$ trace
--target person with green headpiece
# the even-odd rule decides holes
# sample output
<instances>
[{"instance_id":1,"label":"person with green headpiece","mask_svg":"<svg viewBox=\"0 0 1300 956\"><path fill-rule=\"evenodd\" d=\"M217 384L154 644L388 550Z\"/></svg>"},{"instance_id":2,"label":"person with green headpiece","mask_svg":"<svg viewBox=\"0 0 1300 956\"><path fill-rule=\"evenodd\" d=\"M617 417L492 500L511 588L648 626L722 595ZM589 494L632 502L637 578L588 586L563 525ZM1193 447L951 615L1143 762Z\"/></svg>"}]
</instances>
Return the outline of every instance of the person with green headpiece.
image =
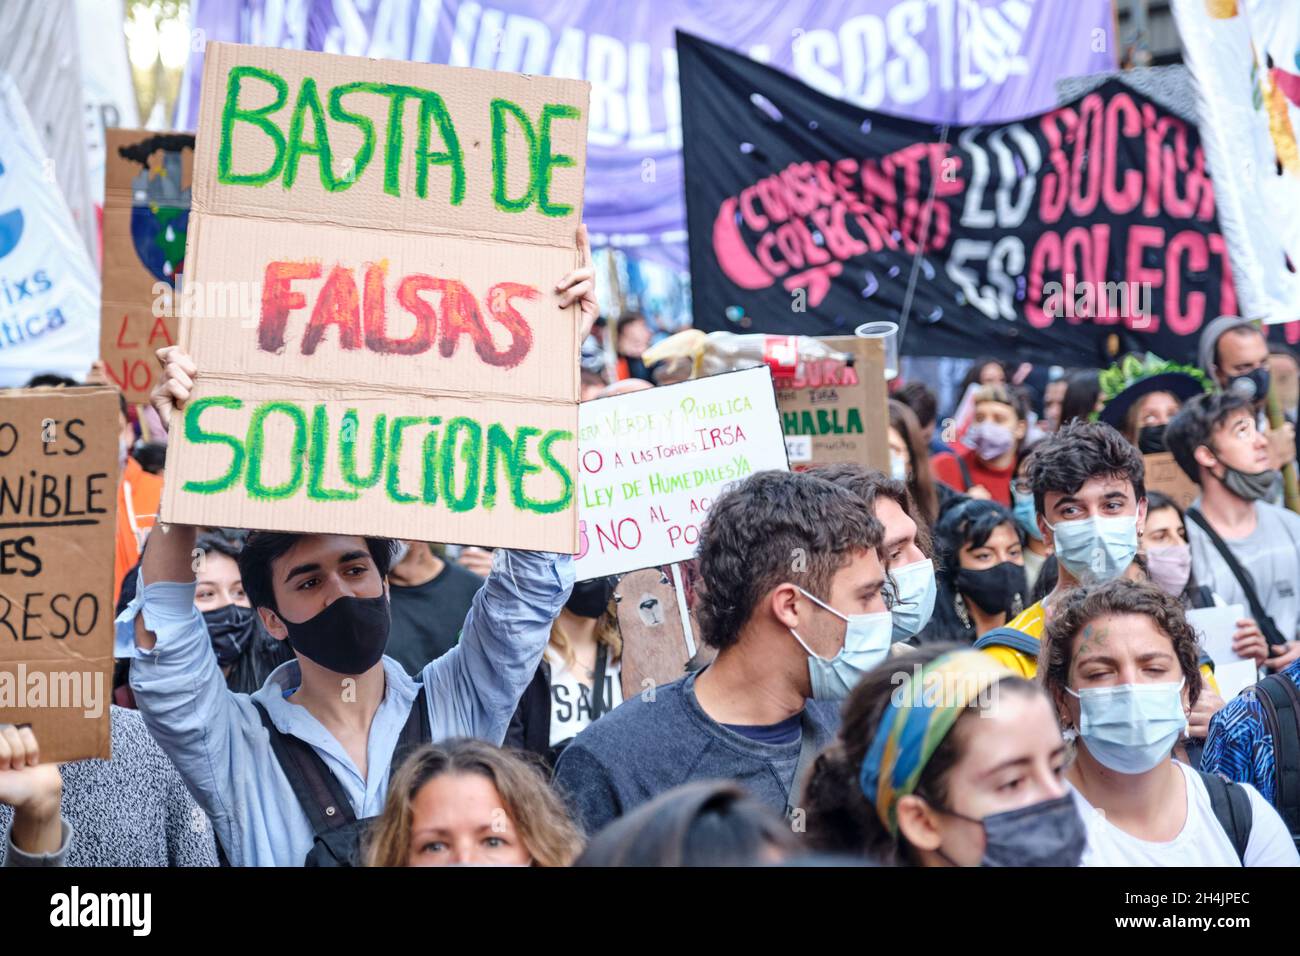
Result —
<instances>
[{"instance_id":1,"label":"person with green headpiece","mask_svg":"<svg viewBox=\"0 0 1300 956\"><path fill-rule=\"evenodd\" d=\"M1128 355L1111 367L1100 373L1099 382L1104 405L1095 418L1115 428L1144 455L1165 452L1164 430L1186 400L1212 389L1212 384L1201 371L1193 367L1166 361L1148 352L1144 358Z\"/></svg>"},{"instance_id":2,"label":"person with green headpiece","mask_svg":"<svg viewBox=\"0 0 1300 956\"><path fill-rule=\"evenodd\" d=\"M806 836L813 850L864 855L881 863L924 866L1077 866L1085 848L1085 828L1064 784L1068 752L1047 697L1038 686L975 650L935 643L897 656L868 673L846 701L842 727L834 743L818 756L799 804L806 810Z\"/></svg>"}]
</instances>

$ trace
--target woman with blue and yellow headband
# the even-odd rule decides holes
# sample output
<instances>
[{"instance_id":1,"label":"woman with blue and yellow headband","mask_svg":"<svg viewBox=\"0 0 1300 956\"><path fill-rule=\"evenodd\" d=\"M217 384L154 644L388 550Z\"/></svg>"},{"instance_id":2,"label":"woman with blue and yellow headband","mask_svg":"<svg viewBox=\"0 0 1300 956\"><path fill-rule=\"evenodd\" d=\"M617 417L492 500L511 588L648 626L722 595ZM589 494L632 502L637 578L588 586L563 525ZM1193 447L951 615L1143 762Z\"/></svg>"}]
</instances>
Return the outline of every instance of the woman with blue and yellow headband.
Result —
<instances>
[{"instance_id":1,"label":"woman with blue and yellow headband","mask_svg":"<svg viewBox=\"0 0 1300 956\"><path fill-rule=\"evenodd\" d=\"M926 866L1075 866L1084 852L1085 829L1063 782L1068 752L1045 693L980 652L952 645L932 645L895 657L867 674L846 702L840 736L817 760L803 796L809 839L817 849L832 852L857 852L883 863Z\"/></svg>"}]
</instances>

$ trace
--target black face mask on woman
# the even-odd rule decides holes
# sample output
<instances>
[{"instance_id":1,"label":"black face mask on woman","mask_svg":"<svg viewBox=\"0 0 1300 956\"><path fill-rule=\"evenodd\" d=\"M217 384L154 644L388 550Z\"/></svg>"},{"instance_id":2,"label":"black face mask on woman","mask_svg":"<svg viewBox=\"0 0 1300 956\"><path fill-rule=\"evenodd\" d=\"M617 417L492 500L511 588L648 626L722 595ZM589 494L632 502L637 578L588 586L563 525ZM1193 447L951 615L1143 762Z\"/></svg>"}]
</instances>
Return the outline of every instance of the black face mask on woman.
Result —
<instances>
[{"instance_id":1,"label":"black face mask on woman","mask_svg":"<svg viewBox=\"0 0 1300 956\"><path fill-rule=\"evenodd\" d=\"M580 617L591 618L599 618L605 613L613 593L616 579L611 577L576 582L565 606L570 612Z\"/></svg>"},{"instance_id":2,"label":"black face mask on woman","mask_svg":"<svg viewBox=\"0 0 1300 956\"><path fill-rule=\"evenodd\" d=\"M954 585L958 592L969 598L987 614L995 614L1011 610L1018 595L1022 602L1027 591L1024 567L1007 561L990 568L979 570L960 568L954 579Z\"/></svg>"},{"instance_id":3,"label":"black face mask on woman","mask_svg":"<svg viewBox=\"0 0 1300 956\"><path fill-rule=\"evenodd\" d=\"M225 668L235 663L251 645L259 631L257 614L252 608L231 604L219 608L202 612L210 639L220 667Z\"/></svg>"},{"instance_id":4,"label":"black face mask on woman","mask_svg":"<svg viewBox=\"0 0 1300 956\"><path fill-rule=\"evenodd\" d=\"M1013 810L976 819L948 810L939 811L983 826L985 833L985 848L980 865L986 867L1073 867L1078 865L1086 846L1086 829L1072 798L1068 795ZM940 855L947 858L940 849Z\"/></svg>"},{"instance_id":5,"label":"black face mask on woman","mask_svg":"<svg viewBox=\"0 0 1300 956\"><path fill-rule=\"evenodd\" d=\"M319 665L336 673L351 675L364 673L380 661L387 644L391 619L388 597L382 594L374 598L341 597L313 617L301 623L290 622L281 615L288 632L288 641L293 650Z\"/></svg>"},{"instance_id":6,"label":"black face mask on woman","mask_svg":"<svg viewBox=\"0 0 1300 956\"><path fill-rule=\"evenodd\" d=\"M1138 434L1138 449L1143 454L1156 454L1165 452L1167 448L1165 442L1166 425L1150 425L1141 427Z\"/></svg>"}]
</instances>

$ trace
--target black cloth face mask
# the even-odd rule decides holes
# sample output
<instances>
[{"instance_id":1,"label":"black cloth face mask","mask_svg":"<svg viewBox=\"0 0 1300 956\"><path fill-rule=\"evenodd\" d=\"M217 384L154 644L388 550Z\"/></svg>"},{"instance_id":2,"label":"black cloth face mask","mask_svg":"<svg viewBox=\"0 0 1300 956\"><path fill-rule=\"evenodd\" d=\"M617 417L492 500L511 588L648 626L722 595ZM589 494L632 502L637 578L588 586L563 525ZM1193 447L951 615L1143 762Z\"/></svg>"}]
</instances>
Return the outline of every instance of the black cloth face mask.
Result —
<instances>
[{"instance_id":1,"label":"black cloth face mask","mask_svg":"<svg viewBox=\"0 0 1300 956\"><path fill-rule=\"evenodd\" d=\"M251 645L254 638L259 632L258 614L252 608L231 604L215 609L202 612L219 666L225 668L235 663Z\"/></svg>"},{"instance_id":2,"label":"black cloth face mask","mask_svg":"<svg viewBox=\"0 0 1300 956\"><path fill-rule=\"evenodd\" d=\"M565 606L570 612L580 617L591 618L599 618L606 612L615 586L615 578L599 578L575 583Z\"/></svg>"},{"instance_id":3,"label":"black cloth face mask","mask_svg":"<svg viewBox=\"0 0 1300 956\"><path fill-rule=\"evenodd\" d=\"M1027 592L1024 567L1007 561L993 567L980 570L961 568L955 576L954 585L957 590L971 599L987 614L995 614L1010 610L1016 595L1024 596Z\"/></svg>"},{"instance_id":4,"label":"black cloth face mask","mask_svg":"<svg viewBox=\"0 0 1300 956\"><path fill-rule=\"evenodd\" d=\"M1140 428L1138 435L1138 449L1143 454L1158 454L1166 451L1165 436L1167 425L1151 425Z\"/></svg>"},{"instance_id":5,"label":"black cloth face mask","mask_svg":"<svg viewBox=\"0 0 1300 956\"><path fill-rule=\"evenodd\" d=\"M1068 794L1060 798L1048 800L1013 810L976 819L946 809L940 812L981 825L985 832L985 848L980 865L986 867L1078 867L1087 843L1086 828L1072 798ZM952 863L941 850L939 854Z\"/></svg>"},{"instance_id":6,"label":"black cloth face mask","mask_svg":"<svg viewBox=\"0 0 1300 956\"><path fill-rule=\"evenodd\" d=\"M1271 384L1270 371L1265 367L1259 367L1246 374L1234 377L1229 380L1225 391L1239 395L1251 401L1262 401L1267 395Z\"/></svg>"},{"instance_id":7,"label":"black cloth face mask","mask_svg":"<svg viewBox=\"0 0 1300 956\"><path fill-rule=\"evenodd\" d=\"M281 616L288 633L288 641L293 650L319 665L338 674L353 675L364 673L381 660L388 641L391 615L387 594L372 598L341 597L311 619L296 624Z\"/></svg>"}]
</instances>

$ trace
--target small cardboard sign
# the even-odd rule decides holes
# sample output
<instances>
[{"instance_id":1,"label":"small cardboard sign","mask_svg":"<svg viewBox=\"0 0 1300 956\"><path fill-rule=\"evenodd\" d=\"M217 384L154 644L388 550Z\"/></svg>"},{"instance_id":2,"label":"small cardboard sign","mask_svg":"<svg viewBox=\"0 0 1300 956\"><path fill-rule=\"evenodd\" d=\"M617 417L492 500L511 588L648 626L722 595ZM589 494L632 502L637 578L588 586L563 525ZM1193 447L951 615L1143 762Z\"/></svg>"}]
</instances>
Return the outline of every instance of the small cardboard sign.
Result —
<instances>
[{"instance_id":1,"label":"small cardboard sign","mask_svg":"<svg viewBox=\"0 0 1300 956\"><path fill-rule=\"evenodd\" d=\"M824 464L850 462L889 472L887 392L884 375L884 349L882 341L849 336L821 338L830 348L855 355L852 367L830 360L809 363L799 378L783 378L776 381L777 402L793 471L801 471Z\"/></svg>"},{"instance_id":2,"label":"small cardboard sign","mask_svg":"<svg viewBox=\"0 0 1300 956\"><path fill-rule=\"evenodd\" d=\"M1179 466L1171 453L1149 454L1144 456L1145 474L1145 488L1158 491L1166 495L1185 511L1200 494L1200 487L1190 480Z\"/></svg>"},{"instance_id":3,"label":"small cardboard sign","mask_svg":"<svg viewBox=\"0 0 1300 956\"><path fill-rule=\"evenodd\" d=\"M789 470L785 442L780 429L770 372L766 366L716 375L659 388L590 401L580 405L579 516L579 547L576 563L578 581L693 558L701 527L715 498L733 484L755 472L770 469Z\"/></svg>"},{"instance_id":4,"label":"small cardboard sign","mask_svg":"<svg viewBox=\"0 0 1300 956\"><path fill-rule=\"evenodd\" d=\"M164 521L291 531L329 531L567 552L577 551L576 485L579 309L560 310L555 283L578 264L576 233L581 220L589 84L577 81L217 43L206 50L180 340L201 370L181 421L173 424L162 510Z\"/></svg>"},{"instance_id":5,"label":"small cardboard sign","mask_svg":"<svg viewBox=\"0 0 1300 956\"><path fill-rule=\"evenodd\" d=\"M160 372L154 352L179 340L174 293L183 277L194 159L194 135L137 130L107 129L106 142L100 353L108 378L122 390L130 402L146 402Z\"/></svg>"},{"instance_id":6,"label":"small cardboard sign","mask_svg":"<svg viewBox=\"0 0 1300 956\"><path fill-rule=\"evenodd\" d=\"M112 387L16 390L0 394L0 723L31 723L44 763L110 756L110 712L113 660L113 580L117 479L118 396Z\"/></svg>"},{"instance_id":7,"label":"small cardboard sign","mask_svg":"<svg viewBox=\"0 0 1300 956\"><path fill-rule=\"evenodd\" d=\"M692 624L696 645L694 657L686 639L676 589L666 569L649 568L622 575L616 587L618 620L622 643L620 670L624 700L651 689L678 679L691 670L706 666L716 655L716 651L702 643L692 613Z\"/></svg>"}]
</instances>

